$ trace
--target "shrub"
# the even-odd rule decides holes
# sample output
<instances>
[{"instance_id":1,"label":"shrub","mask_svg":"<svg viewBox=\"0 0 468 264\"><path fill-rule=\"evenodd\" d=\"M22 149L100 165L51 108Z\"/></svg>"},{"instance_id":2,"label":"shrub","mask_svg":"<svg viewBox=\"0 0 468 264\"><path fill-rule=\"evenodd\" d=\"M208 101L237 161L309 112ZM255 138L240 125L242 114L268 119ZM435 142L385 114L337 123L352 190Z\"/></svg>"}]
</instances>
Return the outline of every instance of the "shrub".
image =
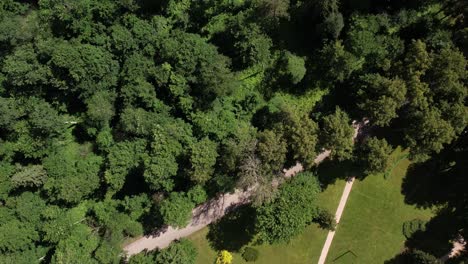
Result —
<instances>
[{"instance_id":1,"label":"shrub","mask_svg":"<svg viewBox=\"0 0 468 264\"><path fill-rule=\"evenodd\" d=\"M257 249L250 247L246 247L243 252L242 256L246 262L254 262L258 259L259 253Z\"/></svg>"},{"instance_id":2,"label":"shrub","mask_svg":"<svg viewBox=\"0 0 468 264\"><path fill-rule=\"evenodd\" d=\"M321 228L331 230L331 231L335 230L336 226L336 221L335 217L332 213L325 209L319 209L319 211L317 217L313 220L316 222L320 225Z\"/></svg>"},{"instance_id":3,"label":"shrub","mask_svg":"<svg viewBox=\"0 0 468 264\"><path fill-rule=\"evenodd\" d=\"M404 235L408 240L415 232L420 231L425 231L425 221L424 221L420 219L412 219L414 220L407 221L403 223L403 228L402 230Z\"/></svg>"}]
</instances>

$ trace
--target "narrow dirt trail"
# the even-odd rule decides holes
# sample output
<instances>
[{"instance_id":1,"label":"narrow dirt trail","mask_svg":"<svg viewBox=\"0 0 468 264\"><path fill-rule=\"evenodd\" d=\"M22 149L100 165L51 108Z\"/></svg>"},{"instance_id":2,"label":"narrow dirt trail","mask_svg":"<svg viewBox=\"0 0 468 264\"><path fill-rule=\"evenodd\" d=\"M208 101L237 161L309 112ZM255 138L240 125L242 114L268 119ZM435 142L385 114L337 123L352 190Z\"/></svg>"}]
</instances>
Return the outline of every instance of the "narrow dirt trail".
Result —
<instances>
[{"instance_id":1,"label":"narrow dirt trail","mask_svg":"<svg viewBox=\"0 0 468 264\"><path fill-rule=\"evenodd\" d=\"M342 215L346 204L353 185L355 179L353 176L352 178L348 180L343 191L335 216L337 224L338 225L340 221ZM324 245L322 249L318 264L324 264L328 254L328 252L331 246L336 230L334 231L329 231Z\"/></svg>"},{"instance_id":2,"label":"narrow dirt trail","mask_svg":"<svg viewBox=\"0 0 468 264\"><path fill-rule=\"evenodd\" d=\"M150 235L144 236L125 246L124 250L128 256L140 253L144 250L153 250L157 248L165 248L173 241L190 235L195 232L200 230L208 225L224 216L225 214L239 206L249 202L249 198L253 190L253 188L246 190L236 190L232 193L223 194L218 197L207 202L195 208L192 212L192 218L187 226L183 228L176 228L170 227L157 235ZM288 169L283 170L284 176L285 178L289 178L302 171L303 167L299 162L296 165ZM315 158L314 163L318 164L331 155L331 150L324 150ZM362 126L362 124L353 122L354 131L353 140L355 140L359 133L359 130Z\"/></svg>"},{"instance_id":3,"label":"narrow dirt trail","mask_svg":"<svg viewBox=\"0 0 468 264\"><path fill-rule=\"evenodd\" d=\"M439 259L442 263L444 263L451 258L457 257L458 256L464 251L467 244L463 237L459 236L458 238L453 241L453 247L450 252L449 251L446 255Z\"/></svg>"}]
</instances>

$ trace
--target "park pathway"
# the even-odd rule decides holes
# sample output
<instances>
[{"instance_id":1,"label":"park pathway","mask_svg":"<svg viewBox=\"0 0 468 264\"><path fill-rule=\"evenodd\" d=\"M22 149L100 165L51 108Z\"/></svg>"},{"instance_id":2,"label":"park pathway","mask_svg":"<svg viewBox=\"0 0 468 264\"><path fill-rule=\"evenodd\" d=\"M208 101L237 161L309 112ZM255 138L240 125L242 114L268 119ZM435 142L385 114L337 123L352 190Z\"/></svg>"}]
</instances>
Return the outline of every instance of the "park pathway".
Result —
<instances>
[{"instance_id":1,"label":"park pathway","mask_svg":"<svg viewBox=\"0 0 468 264\"><path fill-rule=\"evenodd\" d=\"M338 225L340 221L343 212L346 204L353 185L355 178L353 177L349 179L348 179L345 186L344 190L339 203L335 216L337 224ZM322 249L318 264L324 264L329 250L335 234L336 230L332 231L329 231L323 248Z\"/></svg>"},{"instance_id":2,"label":"park pathway","mask_svg":"<svg viewBox=\"0 0 468 264\"><path fill-rule=\"evenodd\" d=\"M192 212L192 218L187 226L183 228L176 228L170 227L157 233L141 237L123 247L128 258L145 250L153 250L157 248L161 249L166 247L173 241L190 235L195 232L200 230L208 225L224 216L227 213L239 206L250 202L249 199L255 187L252 187L246 190L236 190L232 193L225 193L195 208ZM289 178L302 171L303 167L299 162L296 165L288 169L283 170L284 178ZM367 120L362 122L353 122L354 131L353 140L360 136L362 126L367 124ZM331 150L323 150L314 160L314 164L319 164L331 154Z\"/></svg>"}]
</instances>

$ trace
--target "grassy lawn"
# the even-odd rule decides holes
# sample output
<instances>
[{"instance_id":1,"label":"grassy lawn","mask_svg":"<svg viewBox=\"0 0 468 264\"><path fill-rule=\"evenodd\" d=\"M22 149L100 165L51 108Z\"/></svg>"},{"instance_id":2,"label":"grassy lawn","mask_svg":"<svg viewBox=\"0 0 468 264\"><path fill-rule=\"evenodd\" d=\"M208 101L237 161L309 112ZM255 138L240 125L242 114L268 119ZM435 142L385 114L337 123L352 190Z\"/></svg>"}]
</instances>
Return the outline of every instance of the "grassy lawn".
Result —
<instances>
[{"instance_id":1,"label":"grassy lawn","mask_svg":"<svg viewBox=\"0 0 468 264\"><path fill-rule=\"evenodd\" d=\"M401 159L394 167L386 180L382 175L371 175L363 180L355 182L333 242L327 258L327 263L382 263L400 252L404 247L405 238L402 233L402 223L415 218L428 219L432 216L431 211L418 209L413 206L404 203L404 197L401 193L401 184L410 163L408 159ZM400 149L393 153L394 160L398 160L403 154Z\"/></svg>"},{"instance_id":2,"label":"grassy lawn","mask_svg":"<svg viewBox=\"0 0 468 264\"><path fill-rule=\"evenodd\" d=\"M260 251L259 260L254 263L263 264L292 264L317 263L321 249L327 235L327 231L319 228L316 224L312 224L300 235L291 240L289 244L268 245L254 246ZM210 245L207 235L209 231L209 227L203 229L188 238L193 241L197 248L199 253L196 264L212 264L215 260L217 252ZM320 194L319 199L320 203L326 208L330 209L334 213L339 202L344 185L344 181L340 180L335 183L327 186L326 190ZM234 259L233 264L237 264L246 263L239 253L234 253ZM242 232L242 227L232 225L233 232Z\"/></svg>"},{"instance_id":3,"label":"grassy lawn","mask_svg":"<svg viewBox=\"0 0 468 264\"><path fill-rule=\"evenodd\" d=\"M390 165L386 180L382 174L368 176L364 180L355 182L327 259L327 263L382 263L399 253L404 247L405 238L402 233L402 226L403 222L417 218L428 220L432 215L431 210L422 210L404 203L404 197L401 193L401 184L410 163L408 159L403 157L407 154L399 149L392 154L394 164ZM261 252L257 264L294 264L317 263L327 232L313 224L302 233L287 244L255 246ZM345 183L343 179L354 173L349 164L341 163L325 162L319 169L318 173L321 180L326 185L326 189L319 196L320 204L335 213ZM198 249L199 255L196 264L209 264L214 263L217 251L212 248L207 237L210 228L206 228L189 237L194 243ZM242 224L231 224L232 228L228 225L230 237L245 233L246 227ZM245 263L239 253L234 253L234 264Z\"/></svg>"}]
</instances>

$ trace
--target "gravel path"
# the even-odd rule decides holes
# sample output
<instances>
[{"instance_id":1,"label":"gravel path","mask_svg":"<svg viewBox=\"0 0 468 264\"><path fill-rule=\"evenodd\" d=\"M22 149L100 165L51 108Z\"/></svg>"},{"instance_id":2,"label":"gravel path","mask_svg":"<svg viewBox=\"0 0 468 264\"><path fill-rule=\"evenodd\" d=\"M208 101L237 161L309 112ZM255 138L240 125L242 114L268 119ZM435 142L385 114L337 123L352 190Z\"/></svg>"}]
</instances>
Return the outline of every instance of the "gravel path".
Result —
<instances>
[{"instance_id":1,"label":"gravel path","mask_svg":"<svg viewBox=\"0 0 468 264\"><path fill-rule=\"evenodd\" d=\"M190 235L222 217L231 210L241 205L248 203L253 188L245 191L241 190L235 190L235 192L221 195L217 198L209 201L195 208L192 212L193 215L191 220L187 226L179 229L170 227L157 235L150 235L144 236L125 246L124 250L128 256L140 253L144 250L153 250L157 248L165 248L173 241ZM286 178L291 177L303 170L303 166L299 162L296 165L283 171ZM323 150L323 152L318 155L314 161L317 164L321 162L330 155L331 151L329 150ZM355 129L354 139L358 136L361 125L353 122L353 125Z\"/></svg>"},{"instance_id":2,"label":"gravel path","mask_svg":"<svg viewBox=\"0 0 468 264\"><path fill-rule=\"evenodd\" d=\"M341 198L335 215L336 220L337 224L339 223L346 204L348 198L352 188L355 179L353 176L352 178L348 180L346 184ZM322 249L318 264L324 264L329 250L335 234L335 231L329 231L323 248Z\"/></svg>"}]
</instances>

